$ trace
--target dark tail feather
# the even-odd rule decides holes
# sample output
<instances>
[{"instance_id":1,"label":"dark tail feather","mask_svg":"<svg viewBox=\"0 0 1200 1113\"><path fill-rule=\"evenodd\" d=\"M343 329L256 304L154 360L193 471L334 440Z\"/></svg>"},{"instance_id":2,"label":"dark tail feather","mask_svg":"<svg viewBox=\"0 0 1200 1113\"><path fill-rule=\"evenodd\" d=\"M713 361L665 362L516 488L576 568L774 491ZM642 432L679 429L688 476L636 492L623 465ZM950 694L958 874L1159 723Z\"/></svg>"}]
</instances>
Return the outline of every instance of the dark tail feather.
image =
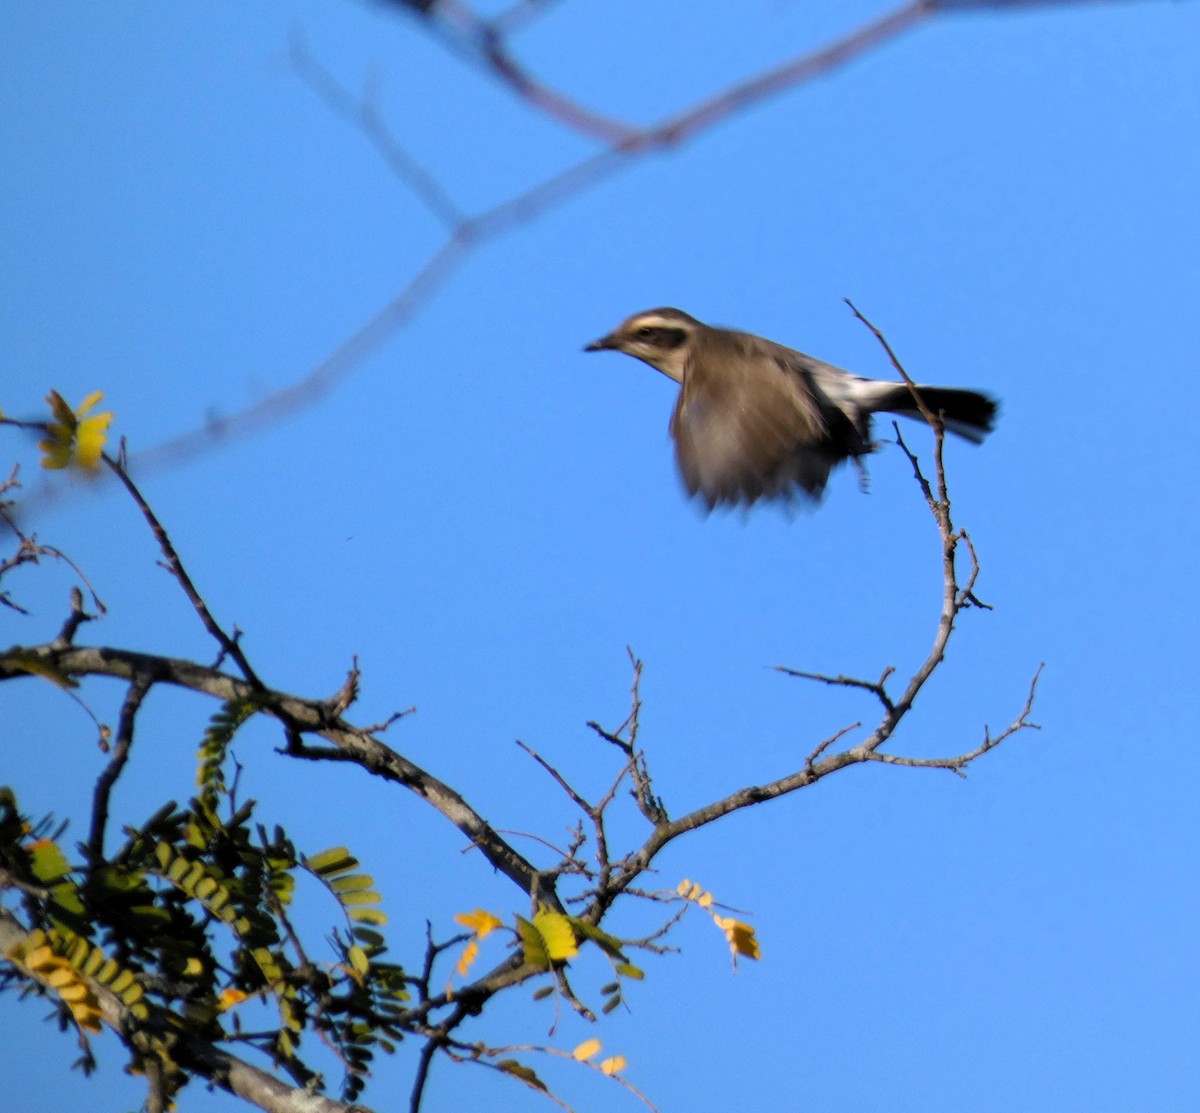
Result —
<instances>
[{"instance_id":1,"label":"dark tail feather","mask_svg":"<svg viewBox=\"0 0 1200 1113\"><path fill-rule=\"evenodd\" d=\"M947 429L975 443L981 443L993 428L998 408L997 402L989 396L969 389L921 386L917 388L922 400L932 413L941 414ZM921 413L913 402L907 388L903 388L909 404L903 406L898 399L894 412L920 419Z\"/></svg>"}]
</instances>

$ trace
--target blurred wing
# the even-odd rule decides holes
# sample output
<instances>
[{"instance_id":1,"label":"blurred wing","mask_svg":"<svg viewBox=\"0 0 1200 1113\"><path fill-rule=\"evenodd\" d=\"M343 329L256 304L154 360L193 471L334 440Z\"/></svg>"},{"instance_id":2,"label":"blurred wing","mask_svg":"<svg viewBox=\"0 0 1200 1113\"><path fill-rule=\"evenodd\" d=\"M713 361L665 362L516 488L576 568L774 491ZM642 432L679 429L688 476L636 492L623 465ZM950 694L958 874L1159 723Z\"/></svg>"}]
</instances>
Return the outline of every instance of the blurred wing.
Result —
<instances>
[{"instance_id":1,"label":"blurred wing","mask_svg":"<svg viewBox=\"0 0 1200 1113\"><path fill-rule=\"evenodd\" d=\"M697 346L686 370L671 425L680 472L690 494L702 497L710 509L718 505L752 504L760 498L820 498L832 466L847 454L831 436L828 408L814 392L808 372L765 350L755 338L720 330L709 330Z\"/></svg>"}]
</instances>

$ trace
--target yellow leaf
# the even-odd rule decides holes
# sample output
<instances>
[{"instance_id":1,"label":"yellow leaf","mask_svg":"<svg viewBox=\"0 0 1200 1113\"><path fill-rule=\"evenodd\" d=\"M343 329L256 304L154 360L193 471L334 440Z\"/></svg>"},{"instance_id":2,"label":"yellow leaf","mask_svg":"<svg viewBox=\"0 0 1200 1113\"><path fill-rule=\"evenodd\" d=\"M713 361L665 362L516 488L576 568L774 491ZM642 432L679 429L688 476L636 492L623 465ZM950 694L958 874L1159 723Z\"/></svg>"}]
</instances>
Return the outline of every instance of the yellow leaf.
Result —
<instances>
[{"instance_id":1,"label":"yellow leaf","mask_svg":"<svg viewBox=\"0 0 1200 1113\"><path fill-rule=\"evenodd\" d=\"M735 959L739 955L756 960L760 958L759 946L752 926L732 918L714 917L715 922L724 931Z\"/></svg>"},{"instance_id":2,"label":"yellow leaf","mask_svg":"<svg viewBox=\"0 0 1200 1113\"><path fill-rule=\"evenodd\" d=\"M56 391L50 391L46 400L50 408L52 419L47 425L47 437L38 443L43 453L42 467L48 469L63 469L73 464L83 469L94 470L99 464L108 429L114 417L110 412L89 415L89 411L103 399L102 392L94 392L86 397L75 412Z\"/></svg>"},{"instance_id":3,"label":"yellow leaf","mask_svg":"<svg viewBox=\"0 0 1200 1113\"><path fill-rule=\"evenodd\" d=\"M476 937L469 942L465 948L456 966L457 973L461 976L465 976L478 954L478 942Z\"/></svg>"},{"instance_id":4,"label":"yellow leaf","mask_svg":"<svg viewBox=\"0 0 1200 1113\"><path fill-rule=\"evenodd\" d=\"M56 987L60 997L69 1004L86 1001L90 994L89 988L85 983L74 979L67 983Z\"/></svg>"},{"instance_id":5,"label":"yellow leaf","mask_svg":"<svg viewBox=\"0 0 1200 1113\"><path fill-rule=\"evenodd\" d=\"M562 961L573 957L578 954L578 945L569 917L562 914L543 910L535 916L533 922L544 942L547 955L551 961Z\"/></svg>"},{"instance_id":6,"label":"yellow leaf","mask_svg":"<svg viewBox=\"0 0 1200 1113\"><path fill-rule=\"evenodd\" d=\"M99 391L94 391L85 398L76 411L77 418L83 418L85 414L103 399L103 393Z\"/></svg>"},{"instance_id":7,"label":"yellow leaf","mask_svg":"<svg viewBox=\"0 0 1200 1113\"><path fill-rule=\"evenodd\" d=\"M28 952L22 961L29 970L37 971L43 968L53 968L57 957L48 945L41 945Z\"/></svg>"},{"instance_id":8,"label":"yellow leaf","mask_svg":"<svg viewBox=\"0 0 1200 1113\"><path fill-rule=\"evenodd\" d=\"M94 470L99 464L102 451L107 438L107 431L113 419L111 411L83 419L79 424L76 433L76 461L80 467Z\"/></svg>"},{"instance_id":9,"label":"yellow leaf","mask_svg":"<svg viewBox=\"0 0 1200 1113\"><path fill-rule=\"evenodd\" d=\"M677 886L677 893L686 900L696 903L702 908L709 909L714 899L711 892L707 892L698 884L685 879Z\"/></svg>"},{"instance_id":10,"label":"yellow leaf","mask_svg":"<svg viewBox=\"0 0 1200 1113\"><path fill-rule=\"evenodd\" d=\"M74 1019L81 1029L96 1034L102 1031L101 1014L97 1009L80 1006L70 1006L71 1012Z\"/></svg>"},{"instance_id":11,"label":"yellow leaf","mask_svg":"<svg viewBox=\"0 0 1200 1113\"><path fill-rule=\"evenodd\" d=\"M222 991L219 995L217 1001L217 1006L220 1011L224 1011L236 1006L244 1001L248 998L248 994L241 990L236 988L231 987Z\"/></svg>"},{"instance_id":12,"label":"yellow leaf","mask_svg":"<svg viewBox=\"0 0 1200 1113\"><path fill-rule=\"evenodd\" d=\"M44 982L55 989L60 989L79 982L78 976L72 968L64 963L63 965L56 965L52 968L40 970L39 975Z\"/></svg>"},{"instance_id":13,"label":"yellow leaf","mask_svg":"<svg viewBox=\"0 0 1200 1113\"><path fill-rule=\"evenodd\" d=\"M617 1073L624 1069L627 1064L625 1057L617 1055L606 1059L600 1063L599 1068L601 1072L607 1075L612 1075Z\"/></svg>"},{"instance_id":14,"label":"yellow leaf","mask_svg":"<svg viewBox=\"0 0 1200 1113\"><path fill-rule=\"evenodd\" d=\"M573 1058L579 1061L585 1061L593 1057L600 1050L602 1045L600 1039L592 1038L583 1042L576 1047L572 1053Z\"/></svg>"},{"instance_id":15,"label":"yellow leaf","mask_svg":"<svg viewBox=\"0 0 1200 1113\"><path fill-rule=\"evenodd\" d=\"M502 921L485 910L477 908L473 913L461 913L454 916L456 922L471 929L478 939L483 939L494 930L502 926Z\"/></svg>"}]
</instances>

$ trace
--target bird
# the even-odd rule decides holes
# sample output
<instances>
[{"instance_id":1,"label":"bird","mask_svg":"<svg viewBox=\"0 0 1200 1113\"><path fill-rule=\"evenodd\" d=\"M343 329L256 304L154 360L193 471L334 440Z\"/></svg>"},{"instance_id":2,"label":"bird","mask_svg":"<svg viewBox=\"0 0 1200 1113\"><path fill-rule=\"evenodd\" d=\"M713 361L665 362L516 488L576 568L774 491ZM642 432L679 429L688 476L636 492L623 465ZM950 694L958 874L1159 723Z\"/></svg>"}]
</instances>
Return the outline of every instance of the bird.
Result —
<instances>
[{"instance_id":1,"label":"bird","mask_svg":"<svg viewBox=\"0 0 1200 1113\"><path fill-rule=\"evenodd\" d=\"M851 459L864 475L861 458L875 449L871 439L871 414L883 411L921 419L923 415L907 383L868 379L754 334L706 324L677 308L662 307L633 314L607 335L585 346L584 352L613 350L635 357L681 385L669 426L680 476L690 496L703 501L709 511L719 507L748 507L759 501L819 503L833 467ZM947 430L978 444L992 431L998 407L993 397L972 389L919 385L914 388L928 410L942 419Z\"/></svg>"}]
</instances>

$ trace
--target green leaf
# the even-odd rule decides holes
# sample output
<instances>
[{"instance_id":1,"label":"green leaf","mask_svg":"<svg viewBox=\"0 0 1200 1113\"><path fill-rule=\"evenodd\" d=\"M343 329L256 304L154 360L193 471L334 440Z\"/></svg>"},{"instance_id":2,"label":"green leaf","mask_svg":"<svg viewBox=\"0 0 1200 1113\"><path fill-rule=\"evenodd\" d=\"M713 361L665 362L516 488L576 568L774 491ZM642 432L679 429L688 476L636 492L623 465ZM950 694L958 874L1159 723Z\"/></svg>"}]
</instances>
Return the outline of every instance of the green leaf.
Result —
<instances>
[{"instance_id":1,"label":"green leaf","mask_svg":"<svg viewBox=\"0 0 1200 1113\"><path fill-rule=\"evenodd\" d=\"M625 956L622 951L620 940L592 924L572 917L571 923L576 933L597 944L608 956L625 962Z\"/></svg>"},{"instance_id":2,"label":"green leaf","mask_svg":"<svg viewBox=\"0 0 1200 1113\"><path fill-rule=\"evenodd\" d=\"M340 893L348 893L360 890L372 889L374 883L373 878L368 875L358 874L352 874L333 878L329 882L331 888Z\"/></svg>"},{"instance_id":3,"label":"green leaf","mask_svg":"<svg viewBox=\"0 0 1200 1113\"><path fill-rule=\"evenodd\" d=\"M550 960L541 934L532 922L519 915L515 917L517 931L522 944L524 961L529 965L540 968L549 968Z\"/></svg>"},{"instance_id":4,"label":"green leaf","mask_svg":"<svg viewBox=\"0 0 1200 1113\"><path fill-rule=\"evenodd\" d=\"M124 968L108 986L115 993L119 995L134 984L135 978L134 973Z\"/></svg>"},{"instance_id":5,"label":"green leaf","mask_svg":"<svg viewBox=\"0 0 1200 1113\"><path fill-rule=\"evenodd\" d=\"M348 909L349 918L356 922L373 924L381 927L387 923L387 915L378 909L365 907L355 907Z\"/></svg>"},{"instance_id":6,"label":"green leaf","mask_svg":"<svg viewBox=\"0 0 1200 1113\"><path fill-rule=\"evenodd\" d=\"M343 873L350 869L356 868L359 864L346 847L338 846L329 849L304 859L304 865L314 872L324 877L330 875Z\"/></svg>"},{"instance_id":7,"label":"green leaf","mask_svg":"<svg viewBox=\"0 0 1200 1113\"><path fill-rule=\"evenodd\" d=\"M61 848L54 842L43 838L34 843L30 849L31 868L38 880L47 885L55 884L72 872L71 868Z\"/></svg>"},{"instance_id":8,"label":"green leaf","mask_svg":"<svg viewBox=\"0 0 1200 1113\"><path fill-rule=\"evenodd\" d=\"M497 1068L521 1080L531 1087L542 1092L548 1092L548 1089L533 1070L514 1060L506 1059L496 1063Z\"/></svg>"}]
</instances>

